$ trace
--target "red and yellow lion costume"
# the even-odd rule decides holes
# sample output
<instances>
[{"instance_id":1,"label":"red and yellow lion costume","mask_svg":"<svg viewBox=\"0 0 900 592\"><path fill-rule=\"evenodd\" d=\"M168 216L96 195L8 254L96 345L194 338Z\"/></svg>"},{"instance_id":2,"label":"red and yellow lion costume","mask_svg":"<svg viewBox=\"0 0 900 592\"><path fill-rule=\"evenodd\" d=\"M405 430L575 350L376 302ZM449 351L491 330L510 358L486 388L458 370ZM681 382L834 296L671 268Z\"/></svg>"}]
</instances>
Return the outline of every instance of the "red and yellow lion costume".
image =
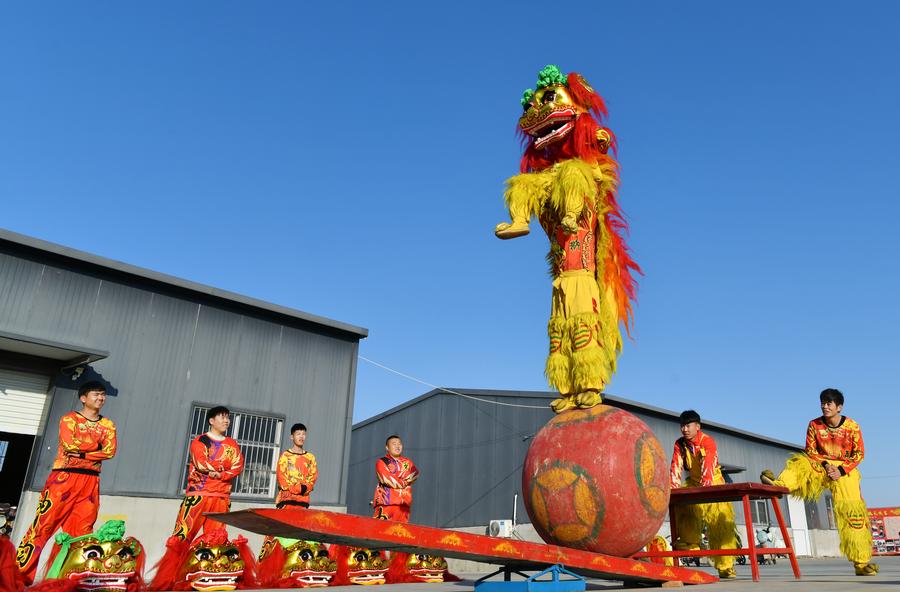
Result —
<instances>
[{"instance_id":1,"label":"red and yellow lion costume","mask_svg":"<svg viewBox=\"0 0 900 592\"><path fill-rule=\"evenodd\" d=\"M530 220L536 216L550 240L549 261L554 282L550 320L548 326L550 349L545 371L549 384L561 394L550 406L557 412L576 407L589 408L601 403L601 392L615 370L617 357L623 346L619 323L630 326L636 283L632 272L641 273L623 239L627 226L617 200L618 164L610 153L616 150L615 136L602 123L607 114L603 100L580 74L572 72L565 77L555 65L541 70L536 90L526 89L522 102L525 111L518 123L526 141L519 174L508 180L505 198L511 220L497 225L494 233L503 240L528 234Z\"/></svg>"}]
</instances>

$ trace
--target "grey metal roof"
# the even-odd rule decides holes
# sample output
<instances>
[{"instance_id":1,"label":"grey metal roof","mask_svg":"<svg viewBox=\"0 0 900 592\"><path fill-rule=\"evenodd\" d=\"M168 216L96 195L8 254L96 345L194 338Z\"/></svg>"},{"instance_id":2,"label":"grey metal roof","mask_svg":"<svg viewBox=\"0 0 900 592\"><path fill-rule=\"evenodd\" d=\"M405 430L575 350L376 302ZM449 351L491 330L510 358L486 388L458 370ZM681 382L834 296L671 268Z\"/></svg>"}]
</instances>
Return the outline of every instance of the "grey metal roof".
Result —
<instances>
[{"instance_id":1,"label":"grey metal roof","mask_svg":"<svg viewBox=\"0 0 900 592\"><path fill-rule=\"evenodd\" d=\"M368 336L367 329L286 307L270 303L239 294L150 270L38 239L0 228L0 243L8 243L96 268L100 268L153 283L161 284L207 297L224 302L252 308L318 325L364 338Z\"/></svg>"},{"instance_id":2,"label":"grey metal roof","mask_svg":"<svg viewBox=\"0 0 900 592\"><path fill-rule=\"evenodd\" d=\"M454 396L451 391L473 397L500 397L531 398L538 400L549 400L557 398L558 394L551 391L525 391L454 388L447 388L434 389L397 406L353 425L354 430L379 420L439 394ZM680 413L674 411L642 403L614 395L603 393L603 399L605 403L625 409L632 408L661 417L678 421ZM758 434L716 422L703 419L703 425L744 438L756 441L784 447L794 450L803 450L803 446Z\"/></svg>"}]
</instances>

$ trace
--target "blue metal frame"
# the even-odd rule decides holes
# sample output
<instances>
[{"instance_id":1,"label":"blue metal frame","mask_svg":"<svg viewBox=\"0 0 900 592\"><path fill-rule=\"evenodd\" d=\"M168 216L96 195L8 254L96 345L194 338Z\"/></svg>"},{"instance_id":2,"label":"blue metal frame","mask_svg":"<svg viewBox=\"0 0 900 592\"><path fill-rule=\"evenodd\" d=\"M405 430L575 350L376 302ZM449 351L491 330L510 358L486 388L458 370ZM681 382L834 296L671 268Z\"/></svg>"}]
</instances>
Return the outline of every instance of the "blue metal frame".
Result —
<instances>
[{"instance_id":1,"label":"blue metal frame","mask_svg":"<svg viewBox=\"0 0 900 592\"><path fill-rule=\"evenodd\" d=\"M561 563L550 567L530 577L506 567L483 577L475 582L474 589L478 592L582 592L586 590L586 582L582 577L568 570ZM488 579L500 573L504 574L504 581L488 581ZM527 579L516 581L511 581L511 573L515 573ZM563 580L559 578L562 573L575 578ZM538 580L543 575L551 575L551 580Z\"/></svg>"}]
</instances>

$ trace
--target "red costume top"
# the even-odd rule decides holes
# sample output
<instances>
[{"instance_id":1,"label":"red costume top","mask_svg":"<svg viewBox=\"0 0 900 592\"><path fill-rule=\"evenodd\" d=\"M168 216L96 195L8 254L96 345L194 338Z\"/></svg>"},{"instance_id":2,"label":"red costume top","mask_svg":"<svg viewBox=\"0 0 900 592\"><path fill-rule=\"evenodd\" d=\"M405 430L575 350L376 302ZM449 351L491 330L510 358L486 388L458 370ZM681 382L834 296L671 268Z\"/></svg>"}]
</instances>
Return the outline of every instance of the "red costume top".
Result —
<instances>
[{"instance_id":1,"label":"red costume top","mask_svg":"<svg viewBox=\"0 0 900 592\"><path fill-rule=\"evenodd\" d=\"M412 491L411 486L419 475L418 471L411 459L401 456L395 457L388 455L377 460L375 465L376 475L379 482L375 489L373 502L373 506L411 506L412 500Z\"/></svg>"},{"instance_id":2,"label":"red costume top","mask_svg":"<svg viewBox=\"0 0 900 592\"><path fill-rule=\"evenodd\" d=\"M297 453L286 449L281 455L277 464L277 477L279 489L276 498L276 504L287 501L298 502L308 506L310 498L309 493L313 490L318 474L315 456L309 452Z\"/></svg>"},{"instance_id":3,"label":"red costume top","mask_svg":"<svg viewBox=\"0 0 900 592\"><path fill-rule=\"evenodd\" d=\"M681 486L683 469L689 471L688 486L707 486L725 483L718 462L717 447L713 438L699 430L693 441L689 441L683 437L678 439L675 443L670 474L672 488L677 488Z\"/></svg>"},{"instance_id":4,"label":"red costume top","mask_svg":"<svg viewBox=\"0 0 900 592\"><path fill-rule=\"evenodd\" d=\"M62 416L59 423L59 442L57 455L52 466L52 470L57 470L101 473L101 461L110 459L115 455L117 447L116 430L115 424L109 419L101 416L95 421L89 420L78 412L73 411ZM77 452L76 456L68 454Z\"/></svg>"},{"instance_id":5,"label":"red costume top","mask_svg":"<svg viewBox=\"0 0 900 592\"><path fill-rule=\"evenodd\" d=\"M550 249L551 275L558 278L561 272L583 270L596 271L596 247L595 242L597 238L595 234L598 219L587 196L585 196L584 210L578 221L577 232L569 234L559 221L548 215L541 216L540 222L550 241Z\"/></svg>"},{"instance_id":6,"label":"red costume top","mask_svg":"<svg viewBox=\"0 0 900 592\"><path fill-rule=\"evenodd\" d=\"M859 425L853 420L843 415L837 427L829 427L822 416L809 422L806 439L806 453L813 462L825 465L827 461L839 461L839 464L834 462L826 464L836 464L840 472L845 475L857 467L864 457L864 443Z\"/></svg>"},{"instance_id":7,"label":"red costume top","mask_svg":"<svg viewBox=\"0 0 900 592\"><path fill-rule=\"evenodd\" d=\"M186 495L216 497L229 497L232 485L231 481L243 471L244 459L237 442L230 437L226 437L222 440L216 440L203 433L190 444L190 464L187 490ZM209 474L212 470L221 474L219 478L213 478Z\"/></svg>"}]
</instances>

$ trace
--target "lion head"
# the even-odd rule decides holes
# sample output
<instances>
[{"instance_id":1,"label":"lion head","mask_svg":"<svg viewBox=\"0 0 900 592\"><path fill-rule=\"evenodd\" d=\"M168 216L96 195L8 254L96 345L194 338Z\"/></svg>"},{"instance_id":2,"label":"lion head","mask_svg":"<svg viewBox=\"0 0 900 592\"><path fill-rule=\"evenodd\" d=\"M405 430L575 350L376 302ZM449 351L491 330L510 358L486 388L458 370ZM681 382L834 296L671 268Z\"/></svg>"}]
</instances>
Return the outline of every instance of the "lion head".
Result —
<instances>
[{"instance_id":1,"label":"lion head","mask_svg":"<svg viewBox=\"0 0 900 592\"><path fill-rule=\"evenodd\" d=\"M123 592L129 589L139 588L142 584L142 572L144 557L143 547L135 538L124 536L125 523L119 519L106 522L97 532L78 537L72 537L65 533L57 534L56 542L59 548L55 558L47 573L47 579L59 579L75 582L75 590L89 592Z\"/></svg>"},{"instance_id":2,"label":"lion head","mask_svg":"<svg viewBox=\"0 0 900 592\"><path fill-rule=\"evenodd\" d=\"M238 545L227 540L227 535L224 530L218 530L200 537L194 541L186 558L184 566L185 578L193 589L204 592L233 590L237 588L238 581L243 575L245 565Z\"/></svg>"},{"instance_id":3,"label":"lion head","mask_svg":"<svg viewBox=\"0 0 900 592\"><path fill-rule=\"evenodd\" d=\"M333 585L340 585L355 584L362 585L380 585L386 582L388 563L379 551L356 547L350 547L339 545L332 545L331 549L333 558L337 561L337 576Z\"/></svg>"},{"instance_id":4,"label":"lion head","mask_svg":"<svg viewBox=\"0 0 900 592\"><path fill-rule=\"evenodd\" d=\"M175 536L168 538L166 553L160 561L158 570L150 586L154 590L196 590L202 592L227 591L238 589L254 588L256 584L256 562L250 551L245 538L240 536L230 541L224 527L206 532L192 542L185 541Z\"/></svg>"},{"instance_id":5,"label":"lion head","mask_svg":"<svg viewBox=\"0 0 900 592\"><path fill-rule=\"evenodd\" d=\"M292 583L294 587L325 587L331 583L337 573L337 564L330 556L326 546L317 542L283 538L266 539L259 555L261 577L269 584L281 582L277 585Z\"/></svg>"},{"instance_id":6,"label":"lion head","mask_svg":"<svg viewBox=\"0 0 900 592\"><path fill-rule=\"evenodd\" d=\"M539 74L536 89L526 89L521 100L524 112L519 121L519 127L526 140L526 147L521 166L522 172L541 170L565 159L580 158L592 164L602 159L611 146L615 147L615 141L611 131L599 124L608 115L603 100L580 74L572 72L565 76L556 65L547 65Z\"/></svg>"},{"instance_id":7,"label":"lion head","mask_svg":"<svg viewBox=\"0 0 900 592\"><path fill-rule=\"evenodd\" d=\"M448 564L443 557L419 553L417 554L410 554L406 562L406 569L411 576L417 581L432 583L444 582L444 574L448 568Z\"/></svg>"}]
</instances>

